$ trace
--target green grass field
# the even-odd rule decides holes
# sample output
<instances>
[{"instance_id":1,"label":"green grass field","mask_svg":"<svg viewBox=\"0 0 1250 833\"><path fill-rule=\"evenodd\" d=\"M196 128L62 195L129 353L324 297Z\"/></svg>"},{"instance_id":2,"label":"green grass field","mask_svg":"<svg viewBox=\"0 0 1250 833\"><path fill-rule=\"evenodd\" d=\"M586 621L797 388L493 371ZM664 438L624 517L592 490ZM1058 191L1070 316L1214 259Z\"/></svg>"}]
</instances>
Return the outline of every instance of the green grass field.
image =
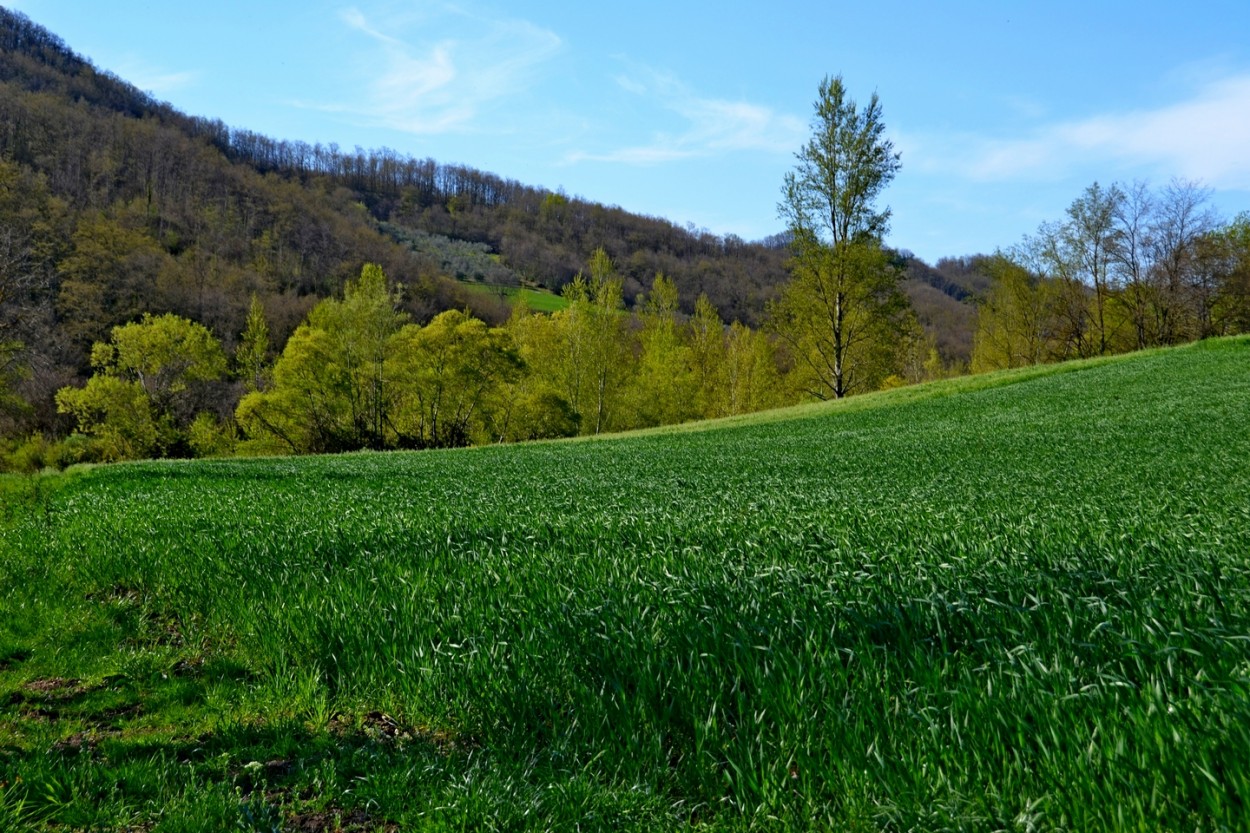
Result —
<instances>
[{"instance_id":1,"label":"green grass field","mask_svg":"<svg viewBox=\"0 0 1250 833\"><path fill-rule=\"evenodd\" d=\"M498 296L502 293L508 304L513 305L519 300L523 299L531 311L548 313L555 312L566 308L568 304L567 300L562 296L546 290L538 290L526 287L502 286L464 281L462 285L475 292L483 294Z\"/></svg>"},{"instance_id":2,"label":"green grass field","mask_svg":"<svg viewBox=\"0 0 1250 833\"><path fill-rule=\"evenodd\" d=\"M598 440L438 452L241 461L125 464L4 484L0 570L0 830L980 830L1247 830L1250 820L1250 338L937 384L689 429Z\"/></svg>"}]
</instances>

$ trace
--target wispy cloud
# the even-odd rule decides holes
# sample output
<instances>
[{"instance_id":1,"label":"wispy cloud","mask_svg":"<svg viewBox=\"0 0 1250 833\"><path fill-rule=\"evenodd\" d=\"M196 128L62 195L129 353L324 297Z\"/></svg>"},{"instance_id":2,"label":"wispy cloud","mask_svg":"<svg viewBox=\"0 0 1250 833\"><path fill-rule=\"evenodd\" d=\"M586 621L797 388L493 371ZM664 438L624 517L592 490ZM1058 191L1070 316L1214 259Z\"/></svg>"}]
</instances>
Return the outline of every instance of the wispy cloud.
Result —
<instances>
[{"instance_id":1,"label":"wispy cloud","mask_svg":"<svg viewBox=\"0 0 1250 833\"><path fill-rule=\"evenodd\" d=\"M556 34L523 20L471 19L469 26L458 29L451 18L469 16L452 8L441 11L440 30L461 34L433 40L405 37L405 19L375 20L354 6L340 12L340 19L352 30L366 36L378 49L369 53L369 64L377 67L366 86L362 101L346 103L299 103L305 107L354 115L392 129L418 134L432 134L472 129L474 120L486 105L516 92L531 82L538 67L556 54L563 44Z\"/></svg>"},{"instance_id":2,"label":"wispy cloud","mask_svg":"<svg viewBox=\"0 0 1250 833\"><path fill-rule=\"evenodd\" d=\"M189 86L199 80L201 73L194 71L186 71L174 72L154 67L135 57L127 57L111 70L137 88L155 95L165 95Z\"/></svg>"},{"instance_id":3,"label":"wispy cloud","mask_svg":"<svg viewBox=\"0 0 1250 833\"><path fill-rule=\"evenodd\" d=\"M806 126L801 119L776 112L768 107L748 102L699 96L676 78L649 70L637 70L630 74L616 77L616 82L621 89L633 95L653 99L664 109L677 115L685 124L676 132L655 132L647 142L598 152L577 151L568 155L567 162L602 161L638 165L652 165L679 160L720 155L737 151L760 151L768 153L789 153L797 149L805 138Z\"/></svg>"},{"instance_id":4,"label":"wispy cloud","mask_svg":"<svg viewBox=\"0 0 1250 833\"><path fill-rule=\"evenodd\" d=\"M909 136L903 140L910 160L929 171L955 172L977 181L1018 181L1060 177L1091 164L1130 166L1165 176L1179 176L1199 180L1218 189L1250 189L1250 78L1250 72L1208 81L1186 99L1156 108L1105 114L1046 125L1025 136L989 138L981 136Z\"/></svg>"}]
</instances>

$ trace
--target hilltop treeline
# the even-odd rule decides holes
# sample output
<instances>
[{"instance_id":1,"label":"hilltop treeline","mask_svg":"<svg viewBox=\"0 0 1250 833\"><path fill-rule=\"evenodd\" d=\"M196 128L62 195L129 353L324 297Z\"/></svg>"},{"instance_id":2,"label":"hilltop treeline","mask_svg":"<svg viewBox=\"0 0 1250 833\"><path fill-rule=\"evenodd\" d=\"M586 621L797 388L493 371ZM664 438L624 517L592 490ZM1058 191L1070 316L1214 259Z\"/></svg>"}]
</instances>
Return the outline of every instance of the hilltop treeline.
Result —
<instances>
[{"instance_id":1,"label":"hilltop treeline","mask_svg":"<svg viewBox=\"0 0 1250 833\"><path fill-rule=\"evenodd\" d=\"M278 140L215 120L184 115L74 54L56 37L17 13L0 10L0 40L8 47L0 61L3 101L0 155L46 175L51 189L75 207L101 207L141 200L157 237L174 230L186 247L199 241L188 207L214 203L245 232L255 232L261 210L290 196L268 191L282 182L311 190L317 203L343 189L330 207L340 214L364 206L369 217L490 246L513 270L540 285L557 290L583 268L593 250L601 247L620 265L627 302L646 287L656 272L663 271L678 284L684 306L691 312L698 295L705 292L726 317L757 324L774 286L785 278L783 241L750 243L539 188L468 167L409 157L390 150L341 150L337 145ZM337 289L361 264L338 275L315 247L300 272L316 272ZM294 240L306 249L318 236L305 233ZM217 186L196 189L207 177ZM295 205L291 213L307 214L306 206ZM255 182L238 181L248 175L260 175Z\"/></svg>"},{"instance_id":2,"label":"hilltop treeline","mask_svg":"<svg viewBox=\"0 0 1250 833\"><path fill-rule=\"evenodd\" d=\"M343 151L336 146L277 140L250 131L231 129L219 121L192 120L192 133L204 137L228 159L307 184L324 177L356 195L372 217L392 224L488 246L523 280L557 291L583 269L592 251L602 248L620 265L626 298L631 302L659 271L671 276L679 287L683 306L691 312L699 294L706 294L728 318L756 325L776 286L785 279L785 239L781 236L756 244L731 235L722 237L661 218L649 217L522 183L469 167L407 157L388 149Z\"/></svg>"}]
</instances>

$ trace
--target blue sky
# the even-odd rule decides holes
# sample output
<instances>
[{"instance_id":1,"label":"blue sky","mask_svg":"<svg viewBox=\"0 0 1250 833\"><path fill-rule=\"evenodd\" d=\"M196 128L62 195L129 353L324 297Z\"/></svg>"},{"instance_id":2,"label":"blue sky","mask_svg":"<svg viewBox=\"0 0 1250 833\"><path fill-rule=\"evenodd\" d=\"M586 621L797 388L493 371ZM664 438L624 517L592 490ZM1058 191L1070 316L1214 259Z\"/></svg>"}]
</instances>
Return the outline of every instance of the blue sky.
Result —
<instances>
[{"instance_id":1,"label":"blue sky","mask_svg":"<svg viewBox=\"0 0 1250 833\"><path fill-rule=\"evenodd\" d=\"M902 169L881 200L894 210L889 242L929 260L1008 247L1063 211L1091 182L1197 180L1212 190L1212 206L1225 218L1250 208L1250 2L1080 2L718 2L420 2L413 0L220 0L210 3L79 0L10 0L6 3L62 37L72 49L180 109L279 138L393 150L459 164L709 230L754 240L782 229L775 210L783 177L806 138L818 81L839 73L858 102L879 94L889 135L902 153Z\"/></svg>"}]
</instances>

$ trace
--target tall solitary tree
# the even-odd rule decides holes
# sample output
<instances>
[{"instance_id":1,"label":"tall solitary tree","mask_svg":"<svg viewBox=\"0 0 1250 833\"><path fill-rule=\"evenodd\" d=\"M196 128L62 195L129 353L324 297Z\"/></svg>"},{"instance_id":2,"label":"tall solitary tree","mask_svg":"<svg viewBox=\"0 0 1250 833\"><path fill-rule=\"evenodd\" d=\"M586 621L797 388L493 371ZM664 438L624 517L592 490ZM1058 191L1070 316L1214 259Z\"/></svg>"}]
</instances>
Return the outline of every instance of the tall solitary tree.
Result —
<instances>
[{"instance_id":1,"label":"tall solitary tree","mask_svg":"<svg viewBox=\"0 0 1250 833\"><path fill-rule=\"evenodd\" d=\"M848 96L841 76L821 81L809 141L796 155L798 165L786 175L778 214L787 221L793 242L792 279L770 311L774 327L794 352L799 387L817 398L838 398L873 387L895 370L897 337L907 326L908 304L898 287L898 273L880 242L888 228L889 208L877 210L875 201L900 168L900 157L884 134L880 103L875 92L862 110Z\"/></svg>"}]
</instances>

